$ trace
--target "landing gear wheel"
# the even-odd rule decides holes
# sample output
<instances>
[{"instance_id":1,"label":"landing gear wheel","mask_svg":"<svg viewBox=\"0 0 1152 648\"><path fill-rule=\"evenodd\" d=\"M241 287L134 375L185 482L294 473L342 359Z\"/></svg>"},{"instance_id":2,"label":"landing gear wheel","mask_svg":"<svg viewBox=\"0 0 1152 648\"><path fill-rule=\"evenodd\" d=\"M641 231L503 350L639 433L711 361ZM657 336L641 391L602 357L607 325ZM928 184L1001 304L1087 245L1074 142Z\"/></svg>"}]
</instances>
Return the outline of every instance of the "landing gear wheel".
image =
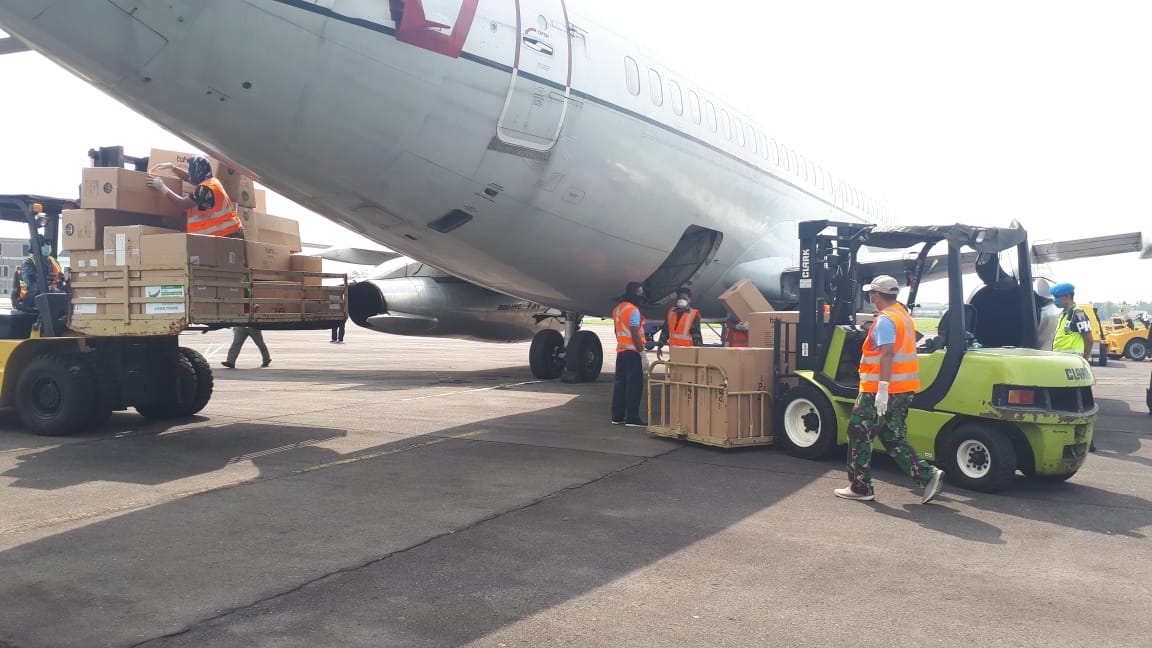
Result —
<instances>
[{"instance_id":1,"label":"landing gear wheel","mask_svg":"<svg viewBox=\"0 0 1152 648\"><path fill-rule=\"evenodd\" d=\"M549 380L559 378L564 371L565 363L563 356L564 346L563 336L558 330L546 329L536 333L531 343L529 355L530 368L534 377L543 380Z\"/></svg>"},{"instance_id":2,"label":"landing gear wheel","mask_svg":"<svg viewBox=\"0 0 1152 648\"><path fill-rule=\"evenodd\" d=\"M197 372L189 358L182 353L177 352L174 369L175 386L165 379L169 386L151 402L136 405L136 410L144 417L157 420L167 420L183 418L190 416L198 410L194 410L197 394Z\"/></svg>"},{"instance_id":3,"label":"landing gear wheel","mask_svg":"<svg viewBox=\"0 0 1152 648\"><path fill-rule=\"evenodd\" d=\"M972 422L960 425L943 439L939 455L943 461L949 481L967 489L983 492L996 492L1009 486L1013 480L1017 465L1016 450L1007 435L992 427L982 423Z\"/></svg>"},{"instance_id":4,"label":"landing gear wheel","mask_svg":"<svg viewBox=\"0 0 1152 648\"><path fill-rule=\"evenodd\" d=\"M31 431L39 435L58 436L75 434L87 429L94 405L95 382L94 377L78 356L45 355L33 359L21 374L17 385L16 409L24 425Z\"/></svg>"},{"instance_id":5,"label":"landing gear wheel","mask_svg":"<svg viewBox=\"0 0 1152 648\"><path fill-rule=\"evenodd\" d=\"M575 333L567 348L565 355L565 371L563 379L566 382L592 382L596 381L601 372L603 361L603 352L600 339L594 332L583 330Z\"/></svg>"},{"instance_id":6,"label":"landing gear wheel","mask_svg":"<svg viewBox=\"0 0 1152 648\"><path fill-rule=\"evenodd\" d=\"M188 405L183 416L191 416L201 411L211 399L214 387L214 378L208 361L195 350L180 346L179 351L189 362L195 371L196 383L195 396Z\"/></svg>"},{"instance_id":7,"label":"landing gear wheel","mask_svg":"<svg viewBox=\"0 0 1152 648\"><path fill-rule=\"evenodd\" d=\"M1148 356L1148 345L1147 341L1140 339L1134 339L1129 341L1124 350L1124 356L1134 361L1142 361Z\"/></svg>"},{"instance_id":8,"label":"landing gear wheel","mask_svg":"<svg viewBox=\"0 0 1152 648\"><path fill-rule=\"evenodd\" d=\"M805 459L820 459L828 456L834 452L837 446L837 419L832 406L827 397L819 390L804 383L784 393L777 407L777 427L778 433L776 439L788 454Z\"/></svg>"}]
</instances>

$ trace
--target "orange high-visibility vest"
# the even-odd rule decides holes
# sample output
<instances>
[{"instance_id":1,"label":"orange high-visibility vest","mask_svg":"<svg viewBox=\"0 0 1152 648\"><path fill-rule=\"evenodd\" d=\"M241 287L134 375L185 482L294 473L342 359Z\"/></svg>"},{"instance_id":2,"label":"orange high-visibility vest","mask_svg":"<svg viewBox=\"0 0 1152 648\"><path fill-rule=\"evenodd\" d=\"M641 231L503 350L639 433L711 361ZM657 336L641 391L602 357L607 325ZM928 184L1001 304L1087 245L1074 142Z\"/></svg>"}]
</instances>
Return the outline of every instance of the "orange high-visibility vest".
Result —
<instances>
[{"instance_id":1,"label":"orange high-visibility vest","mask_svg":"<svg viewBox=\"0 0 1152 648\"><path fill-rule=\"evenodd\" d=\"M50 267L50 272L46 278L46 286L50 292L52 289L61 290L63 285L63 272L56 259L50 256L45 256L49 263ZM19 274L18 281L19 288L17 298L23 300L28 296L30 287L28 278L23 276L22 270L18 267L17 272ZM34 256L30 256L33 266L35 266Z\"/></svg>"},{"instance_id":2,"label":"orange high-visibility vest","mask_svg":"<svg viewBox=\"0 0 1152 648\"><path fill-rule=\"evenodd\" d=\"M222 236L228 236L241 231L242 227L241 221L236 211L235 205L227 195L218 179L211 177L199 184L210 188L214 197L214 206L211 211L202 211L195 205L187 209L187 231L191 234Z\"/></svg>"},{"instance_id":3,"label":"orange high-visibility vest","mask_svg":"<svg viewBox=\"0 0 1152 648\"><path fill-rule=\"evenodd\" d=\"M617 342L617 352L628 351L642 352L644 348L636 349L629 323L633 311L638 311L637 307L630 302L622 301L617 305L612 314ZM640 318L641 341L645 342L643 333L646 321L642 314Z\"/></svg>"},{"instance_id":4,"label":"orange high-visibility vest","mask_svg":"<svg viewBox=\"0 0 1152 648\"><path fill-rule=\"evenodd\" d=\"M728 347L735 348L744 348L749 346L749 332L737 330L734 324L729 324L726 331L726 342Z\"/></svg>"},{"instance_id":5,"label":"orange high-visibility vest","mask_svg":"<svg viewBox=\"0 0 1152 648\"><path fill-rule=\"evenodd\" d=\"M895 303L882 311L895 324L896 334L894 346L894 354L889 382L889 394L917 392L920 387L914 325L910 316L901 304ZM874 393L878 391L881 351L872 341L872 334L880 317L877 317L873 322L863 347L862 358L859 365L860 391L864 393Z\"/></svg>"},{"instance_id":6,"label":"orange high-visibility vest","mask_svg":"<svg viewBox=\"0 0 1152 648\"><path fill-rule=\"evenodd\" d=\"M691 329L694 322L700 316L698 309L692 309L682 314L674 307L668 311L666 318L666 326L668 327L669 335L668 344L671 346L680 346L687 347L694 346L693 340L691 336Z\"/></svg>"}]
</instances>

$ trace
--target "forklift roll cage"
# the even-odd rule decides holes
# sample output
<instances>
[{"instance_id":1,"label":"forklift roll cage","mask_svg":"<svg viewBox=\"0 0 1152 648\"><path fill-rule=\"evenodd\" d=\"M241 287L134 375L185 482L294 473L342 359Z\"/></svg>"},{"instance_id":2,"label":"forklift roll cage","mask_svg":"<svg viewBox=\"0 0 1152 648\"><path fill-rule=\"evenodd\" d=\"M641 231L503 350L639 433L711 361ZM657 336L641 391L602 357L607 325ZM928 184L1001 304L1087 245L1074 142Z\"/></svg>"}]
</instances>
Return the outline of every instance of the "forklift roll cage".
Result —
<instances>
[{"instance_id":1,"label":"forklift roll cage","mask_svg":"<svg viewBox=\"0 0 1152 648\"><path fill-rule=\"evenodd\" d=\"M47 260L41 248L42 242L48 243L51 249L48 256L56 258L58 250L60 216L62 211L76 208L78 201L33 195L0 195L0 221L22 223L28 227L30 252L38 269L47 268ZM36 304L38 312L37 317L41 337L55 337L63 332L63 323L50 315L66 313L66 303L53 303L67 301L67 295L60 293L52 294L48 293L47 272L36 272L37 291ZM46 216L41 223L40 214Z\"/></svg>"},{"instance_id":2,"label":"forklift roll cage","mask_svg":"<svg viewBox=\"0 0 1152 648\"><path fill-rule=\"evenodd\" d=\"M943 269L948 279L948 308L941 320L941 336L947 341L941 369L933 383L915 395L912 407L932 411L952 388L968 346L973 308L965 304L963 289L963 264L981 255L996 254L1016 247L1020 298L1021 347L1038 348L1036 307L1032 293L1031 252L1026 231L1015 222L1010 228L986 228L963 225L884 227L867 224L818 220L799 223L800 252L799 309L796 340L796 369L812 371L819 382L837 396L853 397L854 389L831 380L818 371L824 364L833 327L840 325L855 325L863 296L861 288L877 274L875 264L861 264L857 258L863 246L893 250L921 246L915 258L903 262L903 281L910 288L906 306L912 314L920 284L924 279L940 273L939 257L928 256L937 243L944 242L948 245ZM823 316L826 305L830 311L826 322ZM953 313L966 313L963 318Z\"/></svg>"}]
</instances>

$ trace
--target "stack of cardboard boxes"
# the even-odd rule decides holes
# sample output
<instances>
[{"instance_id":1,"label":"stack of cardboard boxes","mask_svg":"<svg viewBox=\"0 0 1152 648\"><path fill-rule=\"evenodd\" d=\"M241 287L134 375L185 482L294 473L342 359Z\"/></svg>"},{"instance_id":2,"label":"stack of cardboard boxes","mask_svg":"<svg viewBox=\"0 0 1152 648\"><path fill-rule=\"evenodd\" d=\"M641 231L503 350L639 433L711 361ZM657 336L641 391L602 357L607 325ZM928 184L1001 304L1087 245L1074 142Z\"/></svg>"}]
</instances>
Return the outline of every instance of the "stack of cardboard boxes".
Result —
<instances>
[{"instance_id":1,"label":"stack of cardboard boxes","mask_svg":"<svg viewBox=\"0 0 1152 648\"><path fill-rule=\"evenodd\" d=\"M253 180L226 163L210 159L214 173L238 207L247 240L186 234L186 216L179 206L145 184L149 174L120 168L84 168L79 209L62 213L61 248L70 252L73 275L72 320L101 316L168 315L184 314L186 300L191 306L190 321L203 322L241 317L249 313L330 313L336 316L345 312L344 286L321 287L321 277L296 274L290 271L321 272L321 259L293 254L301 251L299 224L294 220L266 214L265 193L254 187ZM185 168L188 154L152 149L149 167L168 161ZM167 170L156 172L173 192L186 196L194 188ZM187 270L173 268L187 264ZM250 286L251 301L245 293Z\"/></svg>"}]
</instances>

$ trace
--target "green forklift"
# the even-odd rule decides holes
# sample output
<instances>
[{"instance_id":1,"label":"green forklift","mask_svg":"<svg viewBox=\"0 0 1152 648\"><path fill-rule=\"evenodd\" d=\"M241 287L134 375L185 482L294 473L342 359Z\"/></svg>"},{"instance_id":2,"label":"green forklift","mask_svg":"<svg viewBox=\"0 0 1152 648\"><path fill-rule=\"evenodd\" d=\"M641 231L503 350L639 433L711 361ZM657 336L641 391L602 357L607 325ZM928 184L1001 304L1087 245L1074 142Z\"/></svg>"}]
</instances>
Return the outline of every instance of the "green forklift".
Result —
<instances>
[{"instance_id":1,"label":"green forklift","mask_svg":"<svg viewBox=\"0 0 1152 648\"><path fill-rule=\"evenodd\" d=\"M1026 231L1022 227L989 228L960 225L895 227L825 221L801 222L798 323L777 322L779 393L776 404L776 439L790 455L814 459L828 456L847 443L847 421L858 391L858 366L868 327L858 325L856 316L864 303L862 288L876 274L903 276L910 290L905 305L914 316L921 281L947 274L948 304L935 335L923 336L918 343L921 384L908 416L908 441L922 456L942 467L954 485L991 493L1011 485L1017 470L1029 477L1063 482L1076 473L1087 457L1098 408L1093 399L1091 369L1081 356L1039 350L1038 314L1044 298L1036 293L1031 270L1033 261ZM859 261L865 246L872 252L916 249L911 258L869 263ZM966 303L963 292L963 269L972 262L983 284ZM1015 275L1001 268L1001 257L1014 257ZM939 246L946 247L946 257L930 254Z\"/></svg>"}]
</instances>

